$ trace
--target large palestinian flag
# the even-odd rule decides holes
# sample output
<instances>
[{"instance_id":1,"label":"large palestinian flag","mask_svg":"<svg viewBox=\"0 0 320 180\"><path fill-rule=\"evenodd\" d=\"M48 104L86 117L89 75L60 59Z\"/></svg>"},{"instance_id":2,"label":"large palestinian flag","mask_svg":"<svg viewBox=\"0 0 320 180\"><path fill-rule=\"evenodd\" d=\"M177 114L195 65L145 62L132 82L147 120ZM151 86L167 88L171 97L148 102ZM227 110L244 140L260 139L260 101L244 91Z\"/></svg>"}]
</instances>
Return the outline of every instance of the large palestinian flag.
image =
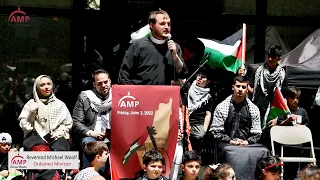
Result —
<instances>
[{"instance_id":1,"label":"large palestinian flag","mask_svg":"<svg viewBox=\"0 0 320 180\"><path fill-rule=\"evenodd\" d=\"M244 53L242 50L243 46L242 45L243 29L241 29L235 33L224 40L222 41L213 40L201 38L197 38L204 44L205 49L204 50L204 54L201 62L204 62L208 57L208 60L207 65L208 65L214 68L220 68L236 73L237 70L244 64L245 60L242 60L242 54Z\"/></svg>"},{"instance_id":2,"label":"large palestinian flag","mask_svg":"<svg viewBox=\"0 0 320 180\"><path fill-rule=\"evenodd\" d=\"M282 95L279 89L277 88L275 88L273 101L271 103L269 113L265 121L263 122L262 127L265 127L266 123L267 122L281 115L289 114L290 112L290 111L287 105L285 100Z\"/></svg>"}]
</instances>

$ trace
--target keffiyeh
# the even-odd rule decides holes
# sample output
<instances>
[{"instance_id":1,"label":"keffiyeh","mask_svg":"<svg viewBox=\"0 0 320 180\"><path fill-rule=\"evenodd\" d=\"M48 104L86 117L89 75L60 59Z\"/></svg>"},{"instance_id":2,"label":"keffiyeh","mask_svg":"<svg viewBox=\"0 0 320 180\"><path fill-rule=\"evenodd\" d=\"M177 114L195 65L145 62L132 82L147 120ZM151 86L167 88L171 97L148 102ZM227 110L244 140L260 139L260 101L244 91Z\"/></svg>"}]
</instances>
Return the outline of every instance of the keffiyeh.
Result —
<instances>
[{"instance_id":1,"label":"keffiyeh","mask_svg":"<svg viewBox=\"0 0 320 180\"><path fill-rule=\"evenodd\" d=\"M190 114L200 107L203 103L207 103L211 96L209 93L210 92L210 88L203 88L196 85L196 80L195 80L190 87L188 94L188 110Z\"/></svg>"},{"instance_id":2,"label":"keffiyeh","mask_svg":"<svg viewBox=\"0 0 320 180\"><path fill-rule=\"evenodd\" d=\"M254 91L253 97L255 97L256 90L259 85L261 86L261 89L264 95L267 96L268 96L268 89L270 92L270 88L278 87L280 90L285 77L285 72L283 68L278 65L274 72L271 73L269 68L266 63L264 65L260 66L257 70L255 74Z\"/></svg>"}]
</instances>

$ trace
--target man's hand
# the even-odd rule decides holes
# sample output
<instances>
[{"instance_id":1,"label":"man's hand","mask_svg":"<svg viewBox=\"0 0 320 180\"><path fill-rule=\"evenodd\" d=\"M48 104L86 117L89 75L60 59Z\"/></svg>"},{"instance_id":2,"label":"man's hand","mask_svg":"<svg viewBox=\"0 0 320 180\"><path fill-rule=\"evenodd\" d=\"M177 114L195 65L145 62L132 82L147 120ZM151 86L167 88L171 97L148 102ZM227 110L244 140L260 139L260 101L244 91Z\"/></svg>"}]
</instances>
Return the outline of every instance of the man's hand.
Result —
<instances>
[{"instance_id":1,"label":"man's hand","mask_svg":"<svg viewBox=\"0 0 320 180\"><path fill-rule=\"evenodd\" d=\"M249 144L247 140L241 140L243 141L239 144L242 146L250 145Z\"/></svg>"},{"instance_id":2,"label":"man's hand","mask_svg":"<svg viewBox=\"0 0 320 180\"><path fill-rule=\"evenodd\" d=\"M174 57L177 57L177 54L176 45L173 40L169 40L168 43L168 48L171 52L172 51L174 59L174 60L178 60Z\"/></svg>"},{"instance_id":3,"label":"man's hand","mask_svg":"<svg viewBox=\"0 0 320 180\"><path fill-rule=\"evenodd\" d=\"M99 140L103 140L103 138L105 134L101 132L96 131L92 131L91 133L90 131L90 136L95 138Z\"/></svg>"},{"instance_id":4,"label":"man's hand","mask_svg":"<svg viewBox=\"0 0 320 180\"><path fill-rule=\"evenodd\" d=\"M9 172L8 176L11 175L18 176L23 174L19 171L15 169L9 169L9 171L7 172Z\"/></svg>"},{"instance_id":5,"label":"man's hand","mask_svg":"<svg viewBox=\"0 0 320 180\"><path fill-rule=\"evenodd\" d=\"M231 139L230 144L235 145L240 145L240 142L238 141L232 140Z\"/></svg>"},{"instance_id":6,"label":"man's hand","mask_svg":"<svg viewBox=\"0 0 320 180\"><path fill-rule=\"evenodd\" d=\"M297 121L298 117L297 115L291 114L289 117L290 121Z\"/></svg>"},{"instance_id":7,"label":"man's hand","mask_svg":"<svg viewBox=\"0 0 320 180\"><path fill-rule=\"evenodd\" d=\"M271 127L277 125L277 119L279 118L277 118L270 120L268 123L269 127Z\"/></svg>"},{"instance_id":8,"label":"man's hand","mask_svg":"<svg viewBox=\"0 0 320 180\"><path fill-rule=\"evenodd\" d=\"M10 151L11 152L17 152L19 151L15 148L11 148Z\"/></svg>"},{"instance_id":9,"label":"man's hand","mask_svg":"<svg viewBox=\"0 0 320 180\"><path fill-rule=\"evenodd\" d=\"M0 176L7 177L9 175L9 171L7 170L3 170L1 171L0 172Z\"/></svg>"}]
</instances>

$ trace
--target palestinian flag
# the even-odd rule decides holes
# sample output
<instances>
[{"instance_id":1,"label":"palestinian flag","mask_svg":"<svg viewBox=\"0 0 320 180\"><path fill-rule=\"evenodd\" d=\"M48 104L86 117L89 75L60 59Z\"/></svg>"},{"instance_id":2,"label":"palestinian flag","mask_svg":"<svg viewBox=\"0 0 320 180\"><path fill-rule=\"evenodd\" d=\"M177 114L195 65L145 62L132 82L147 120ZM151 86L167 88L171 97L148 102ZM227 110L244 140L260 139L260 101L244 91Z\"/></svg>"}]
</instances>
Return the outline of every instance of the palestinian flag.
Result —
<instances>
[{"instance_id":1,"label":"palestinian flag","mask_svg":"<svg viewBox=\"0 0 320 180\"><path fill-rule=\"evenodd\" d=\"M320 87L319 87L317 92L316 95L314 102L314 105L320 106Z\"/></svg>"},{"instance_id":2,"label":"palestinian flag","mask_svg":"<svg viewBox=\"0 0 320 180\"><path fill-rule=\"evenodd\" d=\"M151 32L149 24L146 25L138 30L138 31L132 33L131 35L131 39L130 43L133 41L131 40L139 39L145 37L149 37L151 34Z\"/></svg>"},{"instance_id":3,"label":"palestinian flag","mask_svg":"<svg viewBox=\"0 0 320 180\"><path fill-rule=\"evenodd\" d=\"M122 163L125 164L134 153L142 147L144 143L147 139L149 135L148 132L145 132L142 136L135 140L130 146L128 150L125 154L123 158L123 159Z\"/></svg>"},{"instance_id":4,"label":"palestinian flag","mask_svg":"<svg viewBox=\"0 0 320 180\"><path fill-rule=\"evenodd\" d=\"M266 123L275 118L281 115L290 114L290 111L287 105L285 100L282 95L279 89L277 88L275 88L273 101L271 103L268 115L266 119L263 123L262 127L265 127Z\"/></svg>"},{"instance_id":5,"label":"palestinian flag","mask_svg":"<svg viewBox=\"0 0 320 180\"><path fill-rule=\"evenodd\" d=\"M212 40L208 39L198 38L204 45L205 49L204 50L204 54L202 59L201 62L204 62L208 57L208 60L207 65L211 66L213 68L220 68L236 73L237 70L242 66L245 61L243 60L242 62L242 45L243 29L240 29L240 30L222 41Z\"/></svg>"}]
</instances>

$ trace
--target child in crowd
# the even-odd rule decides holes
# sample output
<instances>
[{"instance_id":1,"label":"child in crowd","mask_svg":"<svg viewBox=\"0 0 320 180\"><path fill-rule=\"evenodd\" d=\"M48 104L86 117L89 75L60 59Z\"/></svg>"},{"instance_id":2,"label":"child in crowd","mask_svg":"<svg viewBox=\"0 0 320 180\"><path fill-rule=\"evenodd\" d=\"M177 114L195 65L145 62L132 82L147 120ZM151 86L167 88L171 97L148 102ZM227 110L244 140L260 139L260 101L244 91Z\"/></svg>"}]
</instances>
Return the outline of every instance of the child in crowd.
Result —
<instances>
[{"instance_id":1,"label":"child in crowd","mask_svg":"<svg viewBox=\"0 0 320 180\"><path fill-rule=\"evenodd\" d=\"M309 119L306 110L303 108L299 107L299 103L301 92L302 91L298 88L293 86L291 86L286 89L285 88L284 97L286 98L288 107L290 110L291 114L289 115L282 115L280 116L276 119L277 123L275 124L280 125L287 126L291 126L295 124L299 124L308 126L309 124ZM296 162L294 163L285 163L287 171L284 171L284 176L285 178L294 179L296 176L297 172L299 168L299 165L300 164ZM284 147L284 150L288 156L294 157L301 156L307 157L309 152L306 151L306 153L302 155L301 152L302 145L301 144L301 148L289 147ZM305 163L300 163L302 167L307 164Z\"/></svg>"},{"instance_id":2,"label":"child in crowd","mask_svg":"<svg viewBox=\"0 0 320 180\"><path fill-rule=\"evenodd\" d=\"M192 150L193 151L186 151L183 156L182 165L182 171L184 172L184 176L179 179L181 180L196 180L200 179L198 177L201 165L201 156L196 151Z\"/></svg>"},{"instance_id":3,"label":"child in crowd","mask_svg":"<svg viewBox=\"0 0 320 180\"><path fill-rule=\"evenodd\" d=\"M247 70L244 64L239 68L238 69L236 74L239 76L246 76L247 72ZM248 94L251 95L252 95L253 91L253 84L249 82L248 87Z\"/></svg>"},{"instance_id":4,"label":"child in crowd","mask_svg":"<svg viewBox=\"0 0 320 180\"><path fill-rule=\"evenodd\" d=\"M8 133L1 133L0 136L0 163L1 161L0 168L0 179L7 178L7 179L22 175L23 174L19 171L15 169L9 169L8 166L8 153L17 151L17 149L13 148L11 148L12 140L12 138L10 134Z\"/></svg>"},{"instance_id":5,"label":"child in crowd","mask_svg":"<svg viewBox=\"0 0 320 180\"><path fill-rule=\"evenodd\" d=\"M300 124L308 126L309 124L309 119L306 110L303 108L299 107L299 103L301 92L302 91L298 88L293 86L289 86L285 91L284 95L287 101L287 104L290 110L291 114L289 115L284 115L280 116L277 118L277 122L276 124L281 125L287 125ZM275 125L275 123L271 122L272 123L274 123L272 125Z\"/></svg>"},{"instance_id":6,"label":"child in crowd","mask_svg":"<svg viewBox=\"0 0 320 180\"><path fill-rule=\"evenodd\" d=\"M233 169L230 165L226 164L219 164L215 165L208 165L210 166L206 168L203 174L203 180L236 180L236 178L235 173Z\"/></svg>"},{"instance_id":7,"label":"child in crowd","mask_svg":"<svg viewBox=\"0 0 320 180\"><path fill-rule=\"evenodd\" d=\"M105 179L99 174L99 170L104 167L106 163L109 156L109 151L107 146L105 142L101 141L92 141L94 142L90 142L85 146L84 150L84 154L88 161L90 162L89 167L86 168L77 173L77 174L74 179L75 180L87 180L91 178L96 177L94 178Z\"/></svg>"},{"instance_id":8,"label":"child in crowd","mask_svg":"<svg viewBox=\"0 0 320 180\"><path fill-rule=\"evenodd\" d=\"M301 171L298 179L301 180L320 180L320 169L315 165L311 164L306 167L306 168Z\"/></svg>"},{"instance_id":9,"label":"child in crowd","mask_svg":"<svg viewBox=\"0 0 320 180\"><path fill-rule=\"evenodd\" d=\"M267 157L259 159L257 163L254 175L255 176L255 180L279 180L281 172L281 166L283 166L283 165L278 157L270 156Z\"/></svg>"},{"instance_id":10,"label":"child in crowd","mask_svg":"<svg viewBox=\"0 0 320 180\"><path fill-rule=\"evenodd\" d=\"M165 159L164 158L160 152L156 150L151 150L147 152L146 152L143 157L143 169L145 173L136 180L168 180L168 179L162 176L164 168L165 163Z\"/></svg>"}]
</instances>

